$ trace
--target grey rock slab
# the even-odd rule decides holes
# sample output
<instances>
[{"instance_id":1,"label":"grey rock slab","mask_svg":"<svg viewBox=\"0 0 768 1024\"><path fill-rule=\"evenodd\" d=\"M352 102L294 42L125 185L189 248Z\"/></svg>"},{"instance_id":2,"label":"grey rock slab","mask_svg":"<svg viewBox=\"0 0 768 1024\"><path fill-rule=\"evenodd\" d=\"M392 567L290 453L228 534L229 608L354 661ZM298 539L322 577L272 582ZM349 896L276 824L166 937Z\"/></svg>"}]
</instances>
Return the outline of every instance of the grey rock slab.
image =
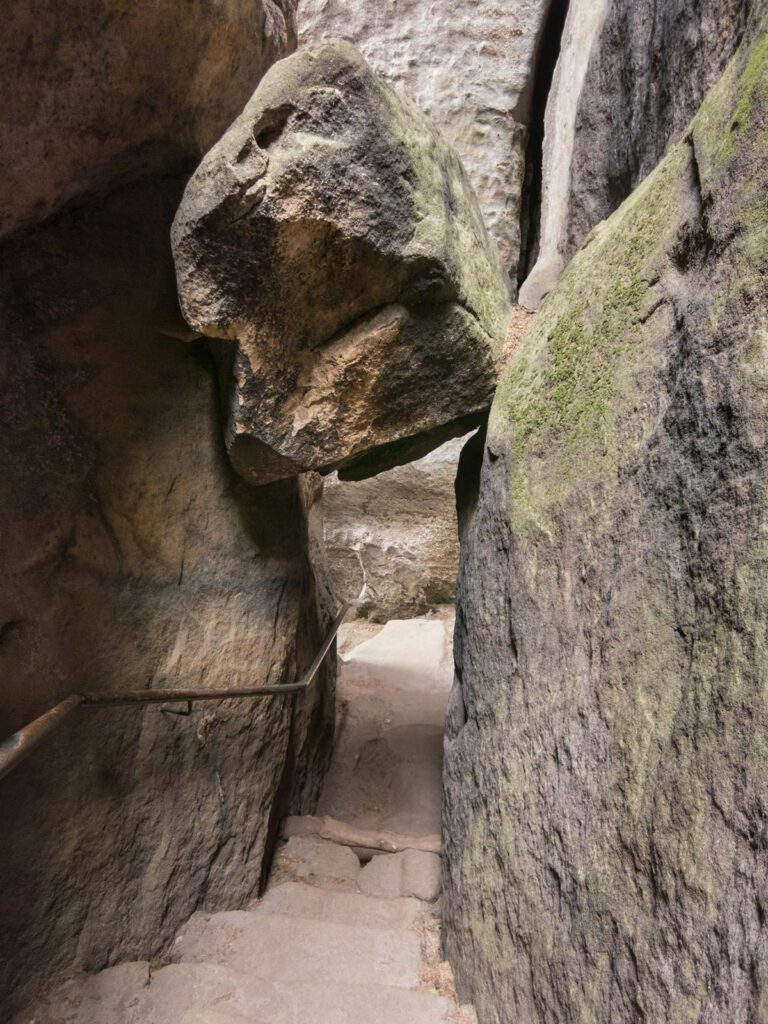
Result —
<instances>
[{"instance_id":1,"label":"grey rock slab","mask_svg":"<svg viewBox=\"0 0 768 1024\"><path fill-rule=\"evenodd\" d=\"M287 843L279 849L275 859L275 871L279 874L286 874L296 878L314 882L352 885L356 883L360 868L360 862L356 854L348 847L336 844L311 835L296 835L289 838Z\"/></svg>"},{"instance_id":2,"label":"grey rock slab","mask_svg":"<svg viewBox=\"0 0 768 1024\"><path fill-rule=\"evenodd\" d=\"M447 1024L451 1019L452 1005L449 1000L427 992L365 984L350 984L354 979L350 976L347 984L314 986L298 985L286 990L293 1009L292 1024L377 1024Z\"/></svg>"},{"instance_id":3,"label":"grey rock slab","mask_svg":"<svg viewBox=\"0 0 768 1024\"><path fill-rule=\"evenodd\" d=\"M355 983L410 988L418 986L421 962L420 943L415 933L363 927L326 921L235 911L213 915L195 914L177 938L170 952L174 959L183 962L205 962L225 964L239 971L255 972L278 983L290 982L347 984L353 978Z\"/></svg>"},{"instance_id":4,"label":"grey rock slab","mask_svg":"<svg viewBox=\"0 0 768 1024\"><path fill-rule=\"evenodd\" d=\"M415 850L407 850L396 854L383 854L375 857L361 870L358 881L359 888L368 895L382 897L412 896L422 900L431 901L436 899L440 893L441 885L441 859L438 855Z\"/></svg>"},{"instance_id":5,"label":"grey rock slab","mask_svg":"<svg viewBox=\"0 0 768 1024\"><path fill-rule=\"evenodd\" d=\"M361 926L378 929L408 930L418 921L423 911L416 899L380 899L361 894L327 890L295 882L286 882L270 888L252 912L258 914L277 914Z\"/></svg>"},{"instance_id":6,"label":"grey rock slab","mask_svg":"<svg viewBox=\"0 0 768 1024\"><path fill-rule=\"evenodd\" d=\"M239 1015L213 1010L209 1011L197 1011L184 1012L180 1018L174 1018L174 1024L185 1024L261 1024L258 1019L250 1015L246 1017ZM279 1024L275 1018L262 1018L265 1024Z\"/></svg>"},{"instance_id":7,"label":"grey rock slab","mask_svg":"<svg viewBox=\"0 0 768 1024\"><path fill-rule=\"evenodd\" d=\"M190 326L213 338L237 342L226 444L232 464L250 483L261 484L309 471L337 468L345 476L364 477L419 457L480 422L495 389L495 361L505 341L509 303L498 254L485 229L475 195L459 159L424 113L375 74L351 45L338 41L311 45L276 65L265 77L244 110L192 176L174 222L172 241L182 310Z\"/></svg>"},{"instance_id":8,"label":"grey rock slab","mask_svg":"<svg viewBox=\"0 0 768 1024\"><path fill-rule=\"evenodd\" d=\"M201 962L193 963L171 964L152 973L150 984L139 995L133 1006L135 1024L175 1024L186 1015L193 1017L197 1012L205 1018L215 1013L260 1024L293 1024L282 988L265 972L256 967L248 972L235 970L231 965Z\"/></svg>"}]
</instances>

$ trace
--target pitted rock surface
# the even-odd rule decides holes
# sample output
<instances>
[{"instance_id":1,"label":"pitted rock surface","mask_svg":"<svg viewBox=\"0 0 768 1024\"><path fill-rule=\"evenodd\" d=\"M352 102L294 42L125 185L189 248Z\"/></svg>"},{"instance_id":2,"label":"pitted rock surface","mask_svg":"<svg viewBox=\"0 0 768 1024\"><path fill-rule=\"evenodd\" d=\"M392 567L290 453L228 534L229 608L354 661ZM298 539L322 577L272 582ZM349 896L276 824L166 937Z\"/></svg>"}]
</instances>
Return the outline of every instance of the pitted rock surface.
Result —
<instances>
[{"instance_id":1,"label":"pitted rock surface","mask_svg":"<svg viewBox=\"0 0 768 1024\"><path fill-rule=\"evenodd\" d=\"M458 572L459 546L454 485L461 449L467 438L455 438L416 462L390 470L363 481L341 481L334 475L325 478L321 503L322 529L330 584L335 595L355 605L358 615L378 623L415 616L454 602Z\"/></svg>"},{"instance_id":2,"label":"pitted rock surface","mask_svg":"<svg viewBox=\"0 0 768 1024\"><path fill-rule=\"evenodd\" d=\"M182 309L190 325L210 337L237 341L227 443L234 467L252 483L263 483L314 469L361 477L422 455L451 436L463 435L488 407L495 384L494 358L503 344L508 304L497 253L485 230L477 202L458 157L424 114L379 78L350 44L327 43L309 47L280 63L267 74L241 116L207 156L190 182L175 221L172 237Z\"/></svg>"},{"instance_id":3,"label":"pitted rock surface","mask_svg":"<svg viewBox=\"0 0 768 1024\"><path fill-rule=\"evenodd\" d=\"M501 253L503 265L515 284L520 244L520 216L535 64L550 0L537 0L500 4L493 0L442 0L439 4L418 0L301 0L297 14L300 46L330 38L344 38L359 48L372 67L431 117L458 152L476 190L486 224Z\"/></svg>"}]
</instances>

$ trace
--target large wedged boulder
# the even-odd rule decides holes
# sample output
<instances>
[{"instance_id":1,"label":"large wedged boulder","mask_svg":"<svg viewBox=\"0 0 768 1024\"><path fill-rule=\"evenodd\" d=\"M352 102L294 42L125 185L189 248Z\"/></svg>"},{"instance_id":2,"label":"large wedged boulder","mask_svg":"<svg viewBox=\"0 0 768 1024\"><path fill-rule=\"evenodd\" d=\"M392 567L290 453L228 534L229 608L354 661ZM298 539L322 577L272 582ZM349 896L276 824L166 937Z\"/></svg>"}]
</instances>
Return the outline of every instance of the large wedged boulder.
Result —
<instances>
[{"instance_id":1,"label":"large wedged boulder","mask_svg":"<svg viewBox=\"0 0 768 1024\"><path fill-rule=\"evenodd\" d=\"M457 637L457 679L451 703L445 762L445 912L447 945L462 994L474 998L483 1023L583 1021L612 1024L642 1020L725 1024L764 1019L768 996L768 774L768 661L768 144L768 5L755 7L747 39L680 144L578 254L509 365L492 408L476 509L464 523Z\"/></svg>"},{"instance_id":2,"label":"large wedged boulder","mask_svg":"<svg viewBox=\"0 0 768 1024\"><path fill-rule=\"evenodd\" d=\"M259 484L314 469L342 468L350 476L363 476L423 454L446 438L464 433L490 404L495 382L494 356L503 342L508 303L496 250L487 236L475 197L459 159L424 114L379 79L350 44L331 42L308 47L272 68L227 134L209 153L190 182L176 217L172 237L182 309L190 325L208 336L237 341L227 445L234 465L250 482Z\"/></svg>"}]
</instances>

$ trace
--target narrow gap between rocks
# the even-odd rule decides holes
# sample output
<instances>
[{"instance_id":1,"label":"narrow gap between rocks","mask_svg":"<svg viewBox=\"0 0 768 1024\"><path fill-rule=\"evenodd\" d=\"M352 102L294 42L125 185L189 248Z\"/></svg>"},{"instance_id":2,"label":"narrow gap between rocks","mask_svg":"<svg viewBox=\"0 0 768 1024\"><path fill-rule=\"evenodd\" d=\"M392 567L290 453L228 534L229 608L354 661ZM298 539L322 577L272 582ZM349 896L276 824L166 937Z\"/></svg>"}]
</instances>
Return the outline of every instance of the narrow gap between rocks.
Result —
<instances>
[{"instance_id":1,"label":"narrow gap between rocks","mask_svg":"<svg viewBox=\"0 0 768 1024\"><path fill-rule=\"evenodd\" d=\"M334 754L314 816L285 818L263 903L268 904L299 892L308 893L331 917L340 900L358 901L366 913L406 914L409 926L389 933L393 957L416 956L419 992L433 1001L427 1006L436 1019L466 1024L475 1020L472 1008L459 1006L449 965L442 961L440 935L442 758L446 709L453 681L453 631L458 552L455 482L460 454L468 438L453 440L421 460L357 483L328 478L323 499L323 536L331 591L355 603L355 617L341 627L338 640L337 722ZM412 1020L432 1019L414 1007Z\"/></svg>"},{"instance_id":2,"label":"narrow gap between rocks","mask_svg":"<svg viewBox=\"0 0 768 1024\"><path fill-rule=\"evenodd\" d=\"M552 0L544 27L535 71L528 144L526 150L524 182L520 215L521 244L516 279L519 288L529 275L538 258L540 235L542 192L543 154L546 108L561 47L563 33L570 0Z\"/></svg>"}]
</instances>

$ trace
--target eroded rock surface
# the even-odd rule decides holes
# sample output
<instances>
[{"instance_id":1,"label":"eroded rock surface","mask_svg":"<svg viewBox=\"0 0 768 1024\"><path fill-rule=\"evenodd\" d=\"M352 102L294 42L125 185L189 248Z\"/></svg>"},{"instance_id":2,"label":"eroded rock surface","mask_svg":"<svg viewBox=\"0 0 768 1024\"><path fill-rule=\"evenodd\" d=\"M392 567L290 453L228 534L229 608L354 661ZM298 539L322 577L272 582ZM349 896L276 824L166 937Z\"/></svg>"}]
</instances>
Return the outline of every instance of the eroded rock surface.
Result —
<instances>
[{"instance_id":1,"label":"eroded rock surface","mask_svg":"<svg viewBox=\"0 0 768 1024\"><path fill-rule=\"evenodd\" d=\"M520 302L537 309L594 226L610 215L657 164L671 142L678 142L706 93L718 79L740 41L750 6L747 0L571 0L561 54L547 107L545 140L541 254L538 263L521 289Z\"/></svg>"},{"instance_id":2,"label":"eroded rock surface","mask_svg":"<svg viewBox=\"0 0 768 1024\"><path fill-rule=\"evenodd\" d=\"M27 225L2 241L0 296L0 523L0 739L74 692L167 686L204 687L291 681L309 665L325 631L308 556L309 481L293 481L255 492L231 470L219 436L217 372L205 343L186 345L159 331L182 323L178 310L168 232L187 179L183 170L243 104L266 65L290 44L289 4L224 2L215 4L15 4L5 20L2 48L4 189L0 230ZM124 959L153 958L196 907L236 908L258 891L279 817L290 806L313 810L333 728L333 668L329 664L306 699L197 705L191 716L166 715L158 708L81 711L0 784L0 1015L2 1021L59 970L95 969Z\"/></svg>"},{"instance_id":3,"label":"eroded rock surface","mask_svg":"<svg viewBox=\"0 0 768 1024\"><path fill-rule=\"evenodd\" d=\"M420 615L438 606L452 604L455 599L459 549L454 485L463 438L452 440L420 460L363 481L339 481L336 476L326 477L321 504L323 537L331 590L339 598L355 604L358 614L377 622Z\"/></svg>"},{"instance_id":4,"label":"eroded rock surface","mask_svg":"<svg viewBox=\"0 0 768 1024\"><path fill-rule=\"evenodd\" d=\"M578 254L510 364L492 409L476 511L466 526L458 619L457 680L449 712L444 811L446 942L464 995L474 995L483 1023L589 1021L594 1024L661 1020L724 1024L760 1019L768 998L766 837L768 704L766 697L768 445L768 210L768 48L766 4L752 12L751 47L742 49L699 113L688 135Z\"/></svg>"},{"instance_id":5,"label":"eroded rock surface","mask_svg":"<svg viewBox=\"0 0 768 1024\"><path fill-rule=\"evenodd\" d=\"M174 223L173 240L181 302L188 323L206 335L237 342L227 442L232 463L249 482L264 483L313 469L341 468L347 476L365 476L424 454L447 438L465 433L489 405L495 383L494 358L503 343L508 305L496 250L488 238L476 200L459 159L423 113L379 78L352 47L339 41L306 48L270 70L241 115L192 177Z\"/></svg>"},{"instance_id":6,"label":"eroded rock surface","mask_svg":"<svg viewBox=\"0 0 768 1024\"><path fill-rule=\"evenodd\" d=\"M237 114L266 67L295 47L295 0L221 0L214 5L207 0L166 0L151 4L127 4L121 0L72 0L65 5L52 0L12 4L6 8L0 49L0 75L3 81L3 113L0 124L4 187L0 199L0 236L24 224L42 221L65 202L83 194L99 192L136 177L200 157Z\"/></svg>"},{"instance_id":7,"label":"eroded rock surface","mask_svg":"<svg viewBox=\"0 0 768 1024\"><path fill-rule=\"evenodd\" d=\"M3 533L0 603L2 692L0 734L4 738L72 692L170 686L207 688L294 680L311 662L322 635L307 552L305 516L300 488L294 480L254 492L230 470L217 428L217 375L206 349L159 336L155 326L174 314L173 269L166 235L185 181L172 180L132 186L92 209L66 216L1 250L6 273L0 288L3 387L0 498ZM0 1018L7 1021L18 1002L56 970L100 967L115 960L154 957L199 902L213 909L237 907L258 891L269 834L270 812L290 804L312 810L333 729L333 678L327 672L296 707L287 699L197 705L189 718L164 714L158 708L81 711L0 784Z\"/></svg>"},{"instance_id":8,"label":"eroded rock surface","mask_svg":"<svg viewBox=\"0 0 768 1024\"><path fill-rule=\"evenodd\" d=\"M375 3L362 3L357 0L302 0L298 13L299 39L301 45L331 38L344 38L358 47L374 69L428 113L460 155L476 191L486 223L499 248L505 269L515 281L520 243L520 211L536 55L549 4L548 0L538 0L500 5L490 0L448 0L439 4L413 0L379 0Z\"/></svg>"}]
</instances>

